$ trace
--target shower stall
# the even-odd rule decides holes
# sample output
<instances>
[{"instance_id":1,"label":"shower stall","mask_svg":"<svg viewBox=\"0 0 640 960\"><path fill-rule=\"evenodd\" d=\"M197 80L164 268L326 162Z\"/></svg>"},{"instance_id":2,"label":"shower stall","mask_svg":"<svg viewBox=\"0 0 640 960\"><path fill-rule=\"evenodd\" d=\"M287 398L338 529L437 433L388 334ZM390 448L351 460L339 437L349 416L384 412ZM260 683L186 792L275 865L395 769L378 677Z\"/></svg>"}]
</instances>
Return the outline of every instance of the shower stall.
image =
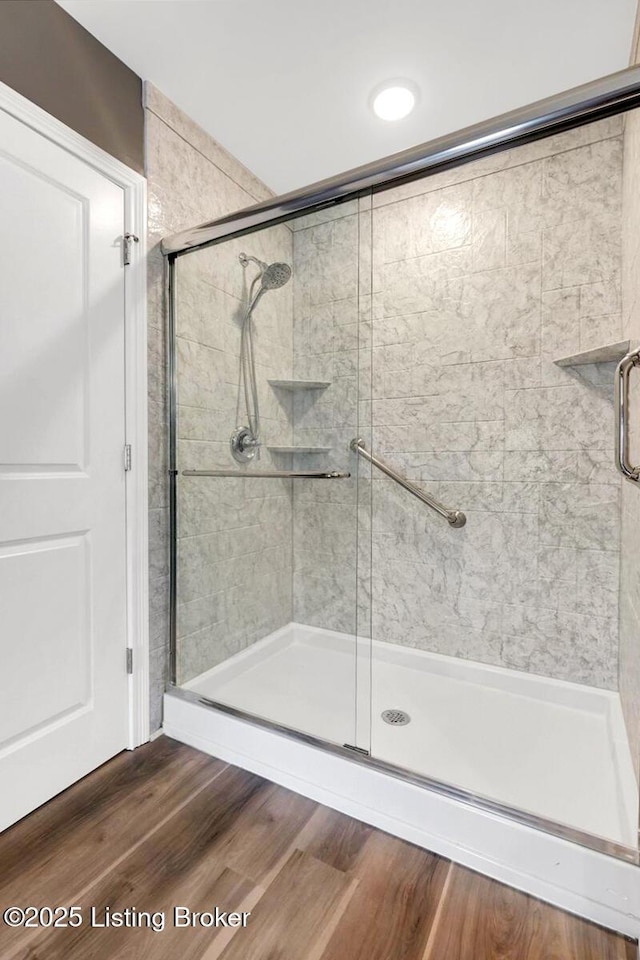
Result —
<instances>
[{"instance_id":1,"label":"shower stall","mask_svg":"<svg viewBox=\"0 0 640 960\"><path fill-rule=\"evenodd\" d=\"M326 781L328 756L340 762L345 780L374 772L381 782L410 785L416 805L437 798L454 807L584 850L637 875L640 718L640 446L638 442L640 306L640 70L633 69L425 146L167 239L170 380L172 684L165 698L167 732L207 750L237 736L233 758L335 805L341 788ZM288 774L269 746L306 751L305 773ZM251 757L242 731L260 731L262 756ZM626 913L637 924L640 906L627 898Z\"/></svg>"}]
</instances>

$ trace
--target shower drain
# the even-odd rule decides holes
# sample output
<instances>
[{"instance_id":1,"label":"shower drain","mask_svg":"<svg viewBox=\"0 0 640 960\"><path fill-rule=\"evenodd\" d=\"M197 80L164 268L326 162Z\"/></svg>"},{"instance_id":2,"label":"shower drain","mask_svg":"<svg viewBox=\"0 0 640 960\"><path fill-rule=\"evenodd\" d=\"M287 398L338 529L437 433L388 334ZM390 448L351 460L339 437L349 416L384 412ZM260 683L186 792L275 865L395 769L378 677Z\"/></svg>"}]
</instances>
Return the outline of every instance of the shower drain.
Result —
<instances>
[{"instance_id":1,"label":"shower drain","mask_svg":"<svg viewBox=\"0 0 640 960\"><path fill-rule=\"evenodd\" d=\"M410 717L405 711L394 709L388 709L383 711L381 715L383 721L391 725L407 725L410 721Z\"/></svg>"}]
</instances>

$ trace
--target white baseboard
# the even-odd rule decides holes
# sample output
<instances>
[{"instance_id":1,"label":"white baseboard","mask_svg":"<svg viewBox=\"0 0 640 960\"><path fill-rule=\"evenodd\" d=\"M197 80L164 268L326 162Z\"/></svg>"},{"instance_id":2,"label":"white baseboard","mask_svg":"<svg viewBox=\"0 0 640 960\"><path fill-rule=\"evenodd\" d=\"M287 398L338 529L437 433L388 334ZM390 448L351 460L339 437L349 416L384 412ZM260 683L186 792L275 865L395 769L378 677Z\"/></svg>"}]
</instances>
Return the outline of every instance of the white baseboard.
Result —
<instances>
[{"instance_id":1,"label":"white baseboard","mask_svg":"<svg viewBox=\"0 0 640 960\"><path fill-rule=\"evenodd\" d=\"M314 800L587 919L634 938L640 938L640 869L636 866L436 793L302 742L167 693L164 700L164 732L171 737L252 772Z\"/></svg>"}]
</instances>

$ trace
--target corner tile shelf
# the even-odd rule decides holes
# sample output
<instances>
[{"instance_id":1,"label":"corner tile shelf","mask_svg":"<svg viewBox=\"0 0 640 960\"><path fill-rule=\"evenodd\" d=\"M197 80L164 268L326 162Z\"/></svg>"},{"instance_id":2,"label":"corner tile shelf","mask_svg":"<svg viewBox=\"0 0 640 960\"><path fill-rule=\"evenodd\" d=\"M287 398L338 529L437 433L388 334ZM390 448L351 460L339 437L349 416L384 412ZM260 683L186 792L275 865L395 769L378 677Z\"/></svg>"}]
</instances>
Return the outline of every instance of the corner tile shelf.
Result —
<instances>
[{"instance_id":1,"label":"corner tile shelf","mask_svg":"<svg viewBox=\"0 0 640 960\"><path fill-rule=\"evenodd\" d=\"M329 453L332 448L328 447L302 446L273 446L269 445L266 449L273 453L284 454L322 454Z\"/></svg>"},{"instance_id":2,"label":"corner tile shelf","mask_svg":"<svg viewBox=\"0 0 640 960\"><path fill-rule=\"evenodd\" d=\"M554 363L560 367L609 362L616 362L621 360L630 350L630 340L624 340L585 351L580 352L571 356L555 359Z\"/></svg>"},{"instance_id":3,"label":"corner tile shelf","mask_svg":"<svg viewBox=\"0 0 640 960\"><path fill-rule=\"evenodd\" d=\"M269 379L268 382L271 386L293 392L297 392L307 390L316 390L325 389L331 385L331 381L323 381L296 379L289 380Z\"/></svg>"}]
</instances>

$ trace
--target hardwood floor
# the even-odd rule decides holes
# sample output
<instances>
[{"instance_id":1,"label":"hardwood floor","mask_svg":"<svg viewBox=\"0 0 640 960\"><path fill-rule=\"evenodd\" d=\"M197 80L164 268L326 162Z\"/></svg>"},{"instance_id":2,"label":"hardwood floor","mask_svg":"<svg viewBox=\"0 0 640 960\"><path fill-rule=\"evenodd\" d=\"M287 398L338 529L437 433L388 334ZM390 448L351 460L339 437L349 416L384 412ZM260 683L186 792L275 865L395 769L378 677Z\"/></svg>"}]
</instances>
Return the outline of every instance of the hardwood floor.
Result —
<instances>
[{"instance_id":1,"label":"hardwood floor","mask_svg":"<svg viewBox=\"0 0 640 960\"><path fill-rule=\"evenodd\" d=\"M636 947L627 940L240 770L163 737L133 752L118 756L0 836L0 913L11 907L81 907L82 924L76 927L13 929L0 920L0 960L508 960L636 960ZM214 909L238 914L230 920L238 926L174 926L174 907L185 907L212 922ZM98 926L127 911L143 926ZM250 913L243 927L241 912Z\"/></svg>"}]
</instances>

